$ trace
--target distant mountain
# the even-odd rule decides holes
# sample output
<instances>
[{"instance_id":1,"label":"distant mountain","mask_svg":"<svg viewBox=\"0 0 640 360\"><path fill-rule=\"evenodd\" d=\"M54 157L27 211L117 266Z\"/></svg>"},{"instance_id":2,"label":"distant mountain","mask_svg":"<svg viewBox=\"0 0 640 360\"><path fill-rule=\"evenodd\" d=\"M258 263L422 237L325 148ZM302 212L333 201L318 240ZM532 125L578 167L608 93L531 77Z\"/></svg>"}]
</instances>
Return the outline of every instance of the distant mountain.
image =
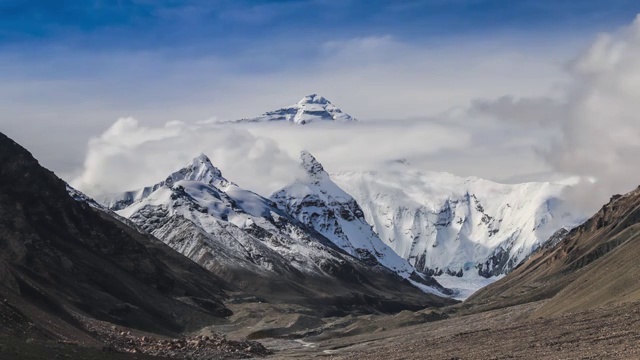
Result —
<instances>
[{"instance_id":1,"label":"distant mountain","mask_svg":"<svg viewBox=\"0 0 640 360\"><path fill-rule=\"evenodd\" d=\"M345 113L325 98L316 94L312 94L304 97L297 103L290 106L273 111L267 112L257 117L238 120L229 122L241 123L254 122L269 122L280 121L289 122L300 125L321 121L348 122L358 121L355 118Z\"/></svg>"},{"instance_id":2,"label":"distant mountain","mask_svg":"<svg viewBox=\"0 0 640 360\"><path fill-rule=\"evenodd\" d=\"M75 341L87 344L100 343L86 325L100 321L166 335L179 334L213 324L232 313L223 303L233 287L215 275L203 269L150 235L141 233L117 220L78 192L71 189L51 172L41 167L30 153L4 135L0 134L0 297L5 300L0 305L0 335L26 339ZM67 191L72 191L74 198Z\"/></svg>"},{"instance_id":3,"label":"distant mountain","mask_svg":"<svg viewBox=\"0 0 640 360\"><path fill-rule=\"evenodd\" d=\"M292 301L306 305L313 304L319 309L329 309L336 303L355 308L388 311L449 303L450 301L420 291L409 282L376 262L365 261L353 256L318 232L283 211L272 201L240 187L225 178L205 155L199 155L183 168L169 175L164 181L137 191L123 193L103 199L103 204L159 238L176 250L240 288L273 301ZM434 294L445 290L432 279L426 279L425 283Z\"/></svg>"},{"instance_id":4,"label":"distant mountain","mask_svg":"<svg viewBox=\"0 0 640 360\"><path fill-rule=\"evenodd\" d=\"M383 171L359 172L347 172L332 174L333 181L353 197L362 208L365 218L382 241L411 263L417 271L431 275L477 276L488 277L506 274L542 244L560 227L576 223L576 218L561 211L561 194L566 185L547 183L530 183L510 185L501 184L477 178L462 178L450 174L420 171L404 164L390 165Z\"/></svg>"},{"instance_id":5,"label":"distant mountain","mask_svg":"<svg viewBox=\"0 0 640 360\"><path fill-rule=\"evenodd\" d=\"M640 231L640 188L622 196L616 195L592 217L581 225L573 229L556 241L556 245L542 249L504 278L480 291L469 299L465 306L474 309L497 308L541 300L550 299L531 316L536 317L554 315L621 303L640 301L640 295Z\"/></svg>"}]
</instances>

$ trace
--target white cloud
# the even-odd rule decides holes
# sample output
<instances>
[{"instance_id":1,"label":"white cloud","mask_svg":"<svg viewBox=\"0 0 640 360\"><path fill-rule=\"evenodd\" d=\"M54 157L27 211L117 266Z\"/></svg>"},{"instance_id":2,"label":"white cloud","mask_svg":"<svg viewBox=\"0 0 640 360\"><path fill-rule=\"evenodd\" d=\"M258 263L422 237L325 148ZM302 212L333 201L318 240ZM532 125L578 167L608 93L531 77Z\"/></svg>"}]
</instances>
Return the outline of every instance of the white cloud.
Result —
<instances>
[{"instance_id":1,"label":"white cloud","mask_svg":"<svg viewBox=\"0 0 640 360\"><path fill-rule=\"evenodd\" d=\"M230 92L227 103L238 109L255 110L240 117L247 117L274 107L289 105L308 93L315 92L324 95L344 110L361 119L383 119L387 120L430 116L447 110L453 107L465 105L477 98L490 98L510 94L521 97L540 96L547 95L557 83L563 80L561 64L569 58L572 48L577 48L574 42L569 42L564 49L530 43L528 47L520 46L506 39L489 42L460 40L447 44L416 44L404 42L390 36L374 36L327 42L320 45L322 50L319 57L301 66L294 66L284 71L237 77ZM245 104L236 104L238 91L246 95L241 100ZM251 105L245 102L251 98Z\"/></svg>"},{"instance_id":2,"label":"white cloud","mask_svg":"<svg viewBox=\"0 0 640 360\"><path fill-rule=\"evenodd\" d=\"M303 126L292 126L288 124L267 124L247 126L247 130L257 136L273 139L282 148L293 156L303 149L309 150L331 171L339 171L375 168L386 161L404 158L421 158L447 150L467 149L471 135L465 131L458 132L452 128L425 119L411 121L365 121L351 124L337 123L313 123Z\"/></svg>"},{"instance_id":3,"label":"white cloud","mask_svg":"<svg viewBox=\"0 0 640 360\"><path fill-rule=\"evenodd\" d=\"M599 35L590 46L565 67L568 81L556 98L540 97L523 97L505 96L492 101L475 101L468 112L496 119L506 124L521 126L528 129L547 129L548 134L538 138L539 143L531 144L552 172L576 175L589 180L582 183L567 194L579 209L596 210L614 194L627 192L640 185L640 169L637 165L640 158L640 16L629 26L617 32Z\"/></svg>"},{"instance_id":4,"label":"white cloud","mask_svg":"<svg viewBox=\"0 0 640 360\"><path fill-rule=\"evenodd\" d=\"M411 43L388 35L344 39L266 44L228 58L210 55L176 56L160 52L70 53L63 49L43 49L45 62L38 60L38 73L30 59L0 53L0 66L11 69L10 74L0 85L0 104L4 108L0 118L0 130L19 141L47 166L66 179L71 179L80 174L84 177L83 186L91 187L89 180L100 182L109 180L88 176L84 150L88 140L111 126L114 120L123 116L134 117L150 129L164 128L165 123L176 120L205 127L215 119L223 120L249 117L296 102L304 95L314 92L324 95L345 111L362 120L380 119L391 121L408 118L422 119L456 106L463 106L476 98L490 98L511 94L516 97L545 96L562 77L560 65L576 45L576 41L564 41L562 45L529 41L524 46L514 39L495 39L491 42L466 39L449 39L440 43ZM284 138L275 131L266 130L264 135L252 130L253 134L275 139L281 148L291 154L306 144L331 168L344 168L350 163L361 166L374 160L350 161L341 154L351 154L355 160L360 152L370 152L383 159L385 152L390 156L414 157L413 163L431 169L501 179L541 170L531 150L523 147L501 147L497 153L491 147L506 140L498 126L483 126L478 119L460 119L461 123L451 124L452 119L442 117L440 121L430 120L423 125L408 125L404 130L412 133L403 135L401 126L387 131L382 122L349 134L336 130L317 130L328 137L291 129L291 136ZM385 130L406 141L397 145L394 151L370 149L371 144L381 144ZM448 151L428 149L432 143L439 143L441 139L449 139ZM95 140L89 145L87 158L94 158ZM471 144L471 154L462 149L462 144ZM509 162L499 167L494 157ZM416 148L418 153L410 155L409 143ZM107 190L117 186L101 184ZM336 141L337 146L321 146Z\"/></svg>"},{"instance_id":5,"label":"white cloud","mask_svg":"<svg viewBox=\"0 0 640 360\"><path fill-rule=\"evenodd\" d=\"M468 115L475 116L488 116L504 122L516 122L525 125L532 125L536 126L545 125L553 125L566 116L564 103L557 99L549 97L523 98L516 98L513 96L503 96L495 100L491 100L481 99L473 101Z\"/></svg>"},{"instance_id":6,"label":"white cloud","mask_svg":"<svg viewBox=\"0 0 640 360\"><path fill-rule=\"evenodd\" d=\"M354 124L312 124L304 126L293 126L289 124L262 124L250 126L228 125L217 125L213 123L199 123L192 125L175 121L157 127L143 126L134 118L120 118L100 136L90 140L86 159L79 176L72 181L72 185L92 195L122 191L150 185L159 181L201 152L207 154L228 179L266 196L295 179L299 170L297 157L300 151L304 149L311 151L323 162L329 171L364 169L375 168L386 161L401 158L420 158L450 149L465 149L470 138L468 133L457 133L446 127L426 121L380 122L366 122Z\"/></svg>"},{"instance_id":7,"label":"white cloud","mask_svg":"<svg viewBox=\"0 0 640 360\"><path fill-rule=\"evenodd\" d=\"M301 127L284 124L220 126L211 121L191 118L195 125L149 119L146 127L131 119L121 119L97 138L91 140L83 169L74 183L90 193L119 191L151 184L161 179L198 152L208 153L229 179L265 195L295 178L298 150L309 149L331 171L374 168L388 160L408 158L411 163L424 169L479 176L495 180L539 180L575 175L590 179L568 195L583 209L595 209L615 193L628 191L640 183L640 168L635 165L640 152L640 25L639 20L620 32L599 36L590 47L564 68L564 76L553 75L553 60L537 65L527 59L527 53L491 51L481 46L464 50L418 48L387 37L362 38L324 44L324 59L310 68L252 76L238 75L227 92L219 94L218 101L230 100L226 105L246 112L236 117L249 116L293 102L305 92L318 92L326 95L345 111L366 120L358 124L313 124ZM423 116L456 106L458 110L431 117ZM412 120L398 120L415 114L421 114ZM370 118L390 119L385 121L365 121ZM278 94L269 92L276 85ZM470 107L459 107L466 102Z\"/></svg>"},{"instance_id":8,"label":"white cloud","mask_svg":"<svg viewBox=\"0 0 640 360\"><path fill-rule=\"evenodd\" d=\"M231 180L265 195L294 177L289 174L297 168L297 152L303 148L312 151L330 171L375 167L387 160L403 158L424 169L479 176L495 180L542 179L555 176L553 172L599 175L582 167L572 168L578 156L560 142L552 146L561 160L545 155L557 137L577 148L585 147L568 134L576 127L557 114L570 109L566 104L579 101L586 96L578 90L595 84L611 86L600 75L634 66L619 64L630 57L626 38L632 30L601 39L590 57L583 56L564 73L562 66L579 45L579 40L549 38L547 43L524 38L494 38L491 42L474 39L448 39L440 43L412 43L387 35L287 44L266 44L231 58L210 56L173 56L152 53L78 54L52 53L42 73L55 74L66 66L85 69L84 73L41 79L30 75L31 64L0 57L0 66L11 63L12 77L0 85L1 103L0 130L13 135L42 160L44 165L75 179L73 183L92 194L119 191L147 185L160 180L199 152L206 152ZM364 121L356 126L340 127L328 124L299 127L280 125L240 128L216 127L211 119L231 119L248 117L298 101L305 93L319 92L347 112ZM616 81L615 91L631 92L635 85L633 75ZM617 134L618 141L630 143L635 139L633 131L622 131ZM103 133L89 142L86 157L79 149L92 134ZM125 114L141 121L121 120L112 125L113 120ZM592 105L589 116L595 116L600 108ZM458 111L473 102L472 111ZM306 50L314 56L295 57ZM561 92L569 81L572 91ZM457 112L443 112L456 107Z\"/></svg>"},{"instance_id":9,"label":"white cloud","mask_svg":"<svg viewBox=\"0 0 640 360\"><path fill-rule=\"evenodd\" d=\"M228 179L266 196L295 179L299 170L297 157L302 149L310 150L330 172L377 169L393 160L406 159L414 166L427 170L452 172L461 175L473 175L498 180L544 171L532 150L532 144L540 134L514 126L506 126L498 122L482 121L464 123L442 122L427 118L401 121L364 121L352 124L336 123L316 123L300 126L284 123L222 125L208 122L191 125L180 122L171 122L161 126L141 126L137 120L125 117L115 123L100 136L91 140L85 164L80 174L71 184L93 195L133 189L156 183L200 152L207 154Z\"/></svg>"},{"instance_id":10,"label":"white cloud","mask_svg":"<svg viewBox=\"0 0 640 360\"><path fill-rule=\"evenodd\" d=\"M176 121L167 123L163 126L153 127L141 126L137 120L132 118L121 118L100 136L90 140L84 165L78 177L73 180L71 184L93 196L134 189L153 184L162 180L168 175L184 166L189 160L201 153L207 154L228 179L255 191L266 193L279 186L286 184L299 168L297 162L281 151L274 142L265 138L256 138L246 131L205 125L190 125Z\"/></svg>"},{"instance_id":11,"label":"white cloud","mask_svg":"<svg viewBox=\"0 0 640 360\"><path fill-rule=\"evenodd\" d=\"M537 50L536 45L527 50L515 48L504 43L474 43L463 48L444 46L421 46L402 42L388 35L322 43L320 57L301 67L297 66L272 72L252 74L223 74L217 61L214 69L219 81L203 86L208 73L208 63L199 60L193 67L198 73L196 100L205 99L209 93L212 100L201 108L193 98L175 108L176 100L156 108L140 105L148 110L134 112L136 118L144 119L145 127L132 120L120 120L99 137L90 141L84 166L74 184L92 194L117 191L148 185L161 179L199 151L208 153L229 179L265 195L294 178L286 175L294 170L298 152L303 149L311 151L331 171L374 168L387 161L402 158L421 168L502 180L546 171L530 146L543 134L491 121L478 114L456 118L450 116L428 117L455 106L463 105L483 95L499 96L515 88L517 97L545 95L558 78L557 53L544 61L532 61L529 52ZM248 117L295 102L303 95L312 92L323 94L344 110L365 121L358 124L314 124L302 127L277 124L216 128L212 119L216 108L220 119ZM164 125L169 121L176 118L196 124L179 123ZM193 114L203 114L203 109L211 109L212 114L197 118ZM145 98L161 90L155 86ZM268 159L266 153L280 154Z\"/></svg>"},{"instance_id":12,"label":"white cloud","mask_svg":"<svg viewBox=\"0 0 640 360\"><path fill-rule=\"evenodd\" d=\"M560 124L561 136L544 155L549 164L556 170L586 176L593 176L597 181L594 188L589 187L588 192L577 194L577 200L593 207L603 204L614 193L627 192L640 184L640 169L637 165L640 158L640 17L631 25L617 33L600 35L589 48L572 62L568 69L572 82L567 94L566 110L567 116L561 119Z\"/></svg>"}]
</instances>

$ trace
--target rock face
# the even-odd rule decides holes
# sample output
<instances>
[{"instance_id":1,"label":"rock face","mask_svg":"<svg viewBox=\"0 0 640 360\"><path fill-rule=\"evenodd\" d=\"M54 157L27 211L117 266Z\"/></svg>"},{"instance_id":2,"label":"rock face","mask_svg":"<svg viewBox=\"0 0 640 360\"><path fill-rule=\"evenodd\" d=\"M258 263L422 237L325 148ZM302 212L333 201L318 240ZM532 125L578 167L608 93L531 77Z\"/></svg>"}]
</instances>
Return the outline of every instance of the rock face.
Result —
<instances>
[{"instance_id":1,"label":"rock face","mask_svg":"<svg viewBox=\"0 0 640 360\"><path fill-rule=\"evenodd\" d=\"M576 219L560 210L560 198L564 185L548 183L533 183L506 185L476 178L461 178L446 173L424 172L416 170L404 164L390 165L388 170L373 172L349 172L332 174L332 179L361 205L365 219L369 222L380 239L413 265L417 271L430 275L440 275L444 273L459 276L474 273L488 277L507 273L545 241L562 226L575 223Z\"/></svg>"},{"instance_id":2,"label":"rock face","mask_svg":"<svg viewBox=\"0 0 640 360\"><path fill-rule=\"evenodd\" d=\"M408 278L414 271L411 265L404 259L399 256L374 233L371 227L366 221L362 210L356 201L333 182L321 164L309 153L305 151L301 153L302 165L305 171L303 177L292 184L274 193L271 198L282 209L290 215L309 227L314 229L330 240L337 246L351 255L360 259L372 265L381 265L395 272L404 278Z\"/></svg>"},{"instance_id":3,"label":"rock face","mask_svg":"<svg viewBox=\"0 0 640 360\"><path fill-rule=\"evenodd\" d=\"M206 268L245 290L266 298L307 303L325 297L335 299L357 295L352 304L370 307L372 301L367 299L385 298L379 308L413 307L447 302L435 296L424 294L396 274L383 267L373 266L350 255L321 234L308 227L282 210L272 201L240 187L224 178L221 173L204 155L200 155L184 167L157 184L137 191L124 193L104 200L104 204L114 210L120 215L161 239L170 246ZM384 301L392 302L394 306L385 305ZM324 305L330 305L332 300L327 300Z\"/></svg>"},{"instance_id":4,"label":"rock face","mask_svg":"<svg viewBox=\"0 0 640 360\"><path fill-rule=\"evenodd\" d=\"M325 98L316 94L312 94L306 96L296 104L273 111L267 112L257 117L239 120L232 122L267 122L282 121L289 122L300 125L308 124L312 122L323 121L348 122L356 121L356 119L345 113L330 102Z\"/></svg>"},{"instance_id":5,"label":"rock face","mask_svg":"<svg viewBox=\"0 0 640 360\"><path fill-rule=\"evenodd\" d=\"M590 309L596 307L640 300L640 279L637 275L640 270L640 264L637 260L640 255L640 188L622 196L616 196L590 219L560 237L555 246L550 246L538 252L504 278L480 291L469 299L469 308L494 308L507 306L550 298L551 299L532 316L545 316Z\"/></svg>"},{"instance_id":6,"label":"rock face","mask_svg":"<svg viewBox=\"0 0 640 360\"><path fill-rule=\"evenodd\" d=\"M95 319L163 334L174 334L212 324L231 314L221 301L227 298L225 289L232 289L226 282L177 253L153 237L138 232L84 201L77 201L68 194L68 185L43 167L24 149L4 135L0 134L0 264L0 296L6 299L2 309L11 309L12 316L0 316L0 333L21 337L64 339L73 336L89 337L79 319ZM30 324L25 328L20 324Z\"/></svg>"}]
</instances>

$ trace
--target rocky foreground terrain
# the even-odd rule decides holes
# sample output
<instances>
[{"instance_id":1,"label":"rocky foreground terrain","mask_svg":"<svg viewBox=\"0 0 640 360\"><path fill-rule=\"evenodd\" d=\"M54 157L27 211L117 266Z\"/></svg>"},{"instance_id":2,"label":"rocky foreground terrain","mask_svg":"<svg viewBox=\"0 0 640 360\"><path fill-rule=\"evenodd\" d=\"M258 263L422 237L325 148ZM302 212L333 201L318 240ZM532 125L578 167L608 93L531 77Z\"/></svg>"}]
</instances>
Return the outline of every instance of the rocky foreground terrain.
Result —
<instances>
[{"instance_id":1,"label":"rocky foreground terrain","mask_svg":"<svg viewBox=\"0 0 640 360\"><path fill-rule=\"evenodd\" d=\"M180 338L163 337L105 323L95 323L90 326L90 333L106 342L104 346L91 346L85 341L26 341L0 335L0 358L7 359L220 359L260 358L273 359L441 359L445 360L504 359L640 359L640 302L598 308L551 317L531 317L549 302L542 301L474 314L455 313L461 308L401 312L395 315L372 315L350 316L319 321L313 317L279 313L278 309L268 305L263 306L264 313L242 306L234 308L238 313L238 324L221 328L234 334L230 338L246 336L248 331L264 327L279 328L281 332L255 332L248 337L257 337L261 341L234 341L208 329ZM264 321L257 316L244 322L239 319L247 314L266 316ZM4 306L0 306L2 316L7 316Z\"/></svg>"},{"instance_id":2,"label":"rocky foreground terrain","mask_svg":"<svg viewBox=\"0 0 640 360\"><path fill-rule=\"evenodd\" d=\"M307 339L303 342L266 341L266 345L279 350L270 358L279 359L309 358L386 360L399 359L440 359L444 360L505 359L640 359L640 302L594 309L555 317L528 319L530 315L545 305L544 301L476 314L462 316L410 326L399 326L392 315L370 322L368 333L342 337L339 333L328 339Z\"/></svg>"}]
</instances>

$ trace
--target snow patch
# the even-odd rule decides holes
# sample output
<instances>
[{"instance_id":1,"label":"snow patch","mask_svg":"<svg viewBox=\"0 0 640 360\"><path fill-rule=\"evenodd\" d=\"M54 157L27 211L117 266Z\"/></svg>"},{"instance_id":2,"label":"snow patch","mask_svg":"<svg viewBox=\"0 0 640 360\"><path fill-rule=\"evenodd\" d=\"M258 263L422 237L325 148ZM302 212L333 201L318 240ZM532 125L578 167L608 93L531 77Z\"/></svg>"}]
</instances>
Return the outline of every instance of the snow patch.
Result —
<instances>
[{"instance_id":1,"label":"snow patch","mask_svg":"<svg viewBox=\"0 0 640 360\"><path fill-rule=\"evenodd\" d=\"M504 277L505 275L494 276L489 278L482 277L476 274L470 274L460 277L443 274L443 275L434 277L441 285L454 291L454 295L452 296L454 299L464 301L474 293L480 289L487 286L496 281Z\"/></svg>"}]
</instances>

